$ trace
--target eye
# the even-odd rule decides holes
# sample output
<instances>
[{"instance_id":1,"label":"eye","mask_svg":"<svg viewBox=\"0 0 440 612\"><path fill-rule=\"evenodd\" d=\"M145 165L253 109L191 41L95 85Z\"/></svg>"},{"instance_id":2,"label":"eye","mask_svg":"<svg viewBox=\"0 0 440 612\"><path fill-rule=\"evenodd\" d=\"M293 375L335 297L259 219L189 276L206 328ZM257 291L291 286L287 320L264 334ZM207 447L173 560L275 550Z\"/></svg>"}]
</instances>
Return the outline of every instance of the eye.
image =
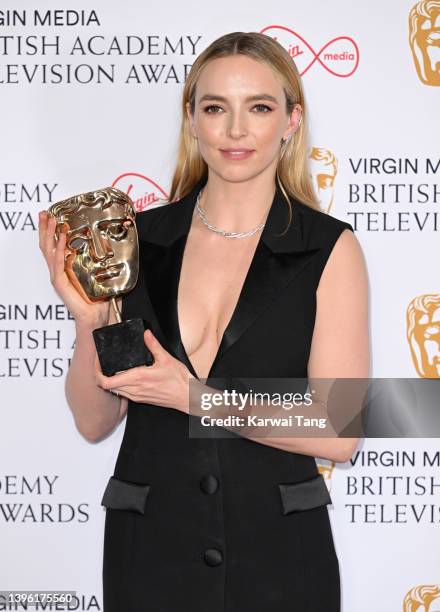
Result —
<instances>
[{"instance_id":1,"label":"eye","mask_svg":"<svg viewBox=\"0 0 440 612\"><path fill-rule=\"evenodd\" d=\"M87 239L83 237L77 236L71 239L68 244L68 248L78 251L82 249L85 245L87 241Z\"/></svg>"},{"instance_id":2,"label":"eye","mask_svg":"<svg viewBox=\"0 0 440 612\"><path fill-rule=\"evenodd\" d=\"M258 104L253 107L255 108L260 108L267 109L267 112L271 112L272 109L268 106L264 104Z\"/></svg>"},{"instance_id":3,"label":"eye","mask_svg":"<svg viewBox=\"0 0 440 612\"><path fill-rule=\"evenodd\" d=\"M105 231L112 239L119 240L124 239L127 234L127 226L131 225L131 221L126 221L122 222L118 222L112 223L108 225Z\"/></svg>"},{"instance_id":4,"label":"eye","mask_svg":"<svg viewBox=\"0 0 440 612\"><path fill-rule=\"evenodd\" d=\"M217 105L209 105L202 110L208 114L220 114L216 112L210 112L210 109L220 109L221 111L221 107ZM263 113L271 112L272 110L270 107L264 104L258 104L253 107L254 108L263 109Z\"/></svg>"},{"instance_id":5,"label":"eye","mask_svg":"<svg viewBox=\"0 0 440 612\"><path fill-rule=\"evenodd\" d=\"M216 108L221 108L220 106L216 105L209 105L202 110L208 114L219 114L217 113L209 113L209 109Z\"/></svg>"}]
</instances>

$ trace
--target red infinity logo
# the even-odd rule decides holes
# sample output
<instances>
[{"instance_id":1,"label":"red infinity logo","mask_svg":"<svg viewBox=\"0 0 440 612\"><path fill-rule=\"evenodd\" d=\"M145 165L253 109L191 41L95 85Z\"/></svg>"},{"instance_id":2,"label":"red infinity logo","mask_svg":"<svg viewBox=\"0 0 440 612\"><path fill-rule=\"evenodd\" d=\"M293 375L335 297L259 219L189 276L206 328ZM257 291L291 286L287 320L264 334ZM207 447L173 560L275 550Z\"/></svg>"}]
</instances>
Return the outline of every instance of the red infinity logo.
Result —
<instances>
[{"instance_id":1,"label":"red infinity logo","mask_svg":"<svg viewBox=\"0 0 440 612\"><path fill-rule=\"evenodd\" d=\"M278 25L271 25L262 29L261 32L270 36L286 48L296 65L301 77L305 74L315 62L319 62L323 68L335 76L343 78L351 76L357 69L359 62L359 49L355 41L350 36L340 36L333 39L328 42L316 53L303 37L296 32L284 26Z\"/></svg>"},{"instance_id":2,"label":"red infinity logo","mask_svg":"<svg viewBox=\"0 0 440 612\"><path fill-rule=\"evenodd\" d=\"M163 199L167 200L168 197L164 190L153 180L142 174L141 173L124 173L117 177L113 182L112 186L119 189L129 195L133 202L136 212L141 212L149 208L164 204L161 200Z\"/></svg>"}]
</instances>

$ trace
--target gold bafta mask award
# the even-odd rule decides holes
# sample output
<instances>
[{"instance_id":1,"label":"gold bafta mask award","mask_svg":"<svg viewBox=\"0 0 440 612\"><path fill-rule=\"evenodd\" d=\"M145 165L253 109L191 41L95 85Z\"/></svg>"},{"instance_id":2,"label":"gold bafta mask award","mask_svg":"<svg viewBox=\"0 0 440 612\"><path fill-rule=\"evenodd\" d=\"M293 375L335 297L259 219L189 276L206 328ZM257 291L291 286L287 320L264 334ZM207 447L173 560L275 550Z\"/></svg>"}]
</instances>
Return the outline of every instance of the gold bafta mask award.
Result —
<instances>
[{"instance_id":1,"label":"gold bafta mask award","mask_svg":"<svg viewBox=\"0 0 440 612\"><path fill-rule=\"evenodd\" d=\"M102 372L108 376L141 365L152 365L154 360L144 341L143 332L151 327L149 322L139 318L123 321L116 302L116 298L132 290L137 282L139 267L139 249L133 202L127 194L112 186L77 195L53 204L48 209L49 214L57 219L56 233L57 239L61 232L67 232L65 254L65 271L71 282L85 301L91 304L109 299L116 316L117 323L93 330L93 335Z\"/></svg>"}]
</instances>

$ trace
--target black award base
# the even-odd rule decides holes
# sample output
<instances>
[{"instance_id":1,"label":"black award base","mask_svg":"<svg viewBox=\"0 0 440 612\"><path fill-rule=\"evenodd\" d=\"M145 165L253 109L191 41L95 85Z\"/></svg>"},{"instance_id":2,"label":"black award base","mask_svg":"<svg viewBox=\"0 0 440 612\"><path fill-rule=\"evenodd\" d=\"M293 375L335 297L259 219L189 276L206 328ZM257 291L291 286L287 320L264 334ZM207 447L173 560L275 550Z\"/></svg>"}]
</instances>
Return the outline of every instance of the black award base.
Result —
<instances>
[{"instance_id":1,"label":"black award base","mask_svg":"<svg viewBox=\"0 0 440 612\"><path fill-rule=\"evenodd\" d=\"M119 372L142 365L150 366L154 363L153 355L145 344L143 335L145 330L151 329L150 323L143 319L138 318L124 321L93 330L94 339L98 357L103 374L107 376L111 376Z\"/></svg>"}]
</instances>

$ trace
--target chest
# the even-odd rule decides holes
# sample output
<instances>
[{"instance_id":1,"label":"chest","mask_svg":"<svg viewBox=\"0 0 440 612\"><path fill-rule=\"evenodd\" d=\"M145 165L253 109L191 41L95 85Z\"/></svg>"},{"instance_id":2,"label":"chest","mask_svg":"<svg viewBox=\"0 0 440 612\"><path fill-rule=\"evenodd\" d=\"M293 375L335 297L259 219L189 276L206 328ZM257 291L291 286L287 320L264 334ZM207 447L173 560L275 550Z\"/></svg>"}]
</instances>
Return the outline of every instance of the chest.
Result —
<instances>
[{"instance_id":1,"label":"chest","mask_svg":"<svg viewBox=\"0 0 440 612\"><path fill-rule=\"evenodd\" d=\"M182 259L178 287L177 301L178 317L181 338L187 354L192 360L195 368L202 377L206 375L220 345L223 335L236 308L258 243L258 235L245 239L229 239L219 236L206 234L206 230L200 232L196 230L188 236Z\"/></svg>"},{"instance_id":2,"label":"chest","mask_svg":"<svg viewBox=\"0 0 440 612\"><path fill-rule=\"evenodd\" d=\"M161 232L151 232L152 240L147 234L140 239L140 273L136 288L123 299L123 318L139 316L149 321L156 336L166 350L187 365L192 374L202 378L230 375L267 376L302 375L306 366L315 317L315 292L323 261L319 247L305 245L300 236L278 238L274 236L274 228L245 240L220 237L223 243L201 240L193 230L188 216L185 227L181 218L172 218L162 223ZM171 234L177 233L174 227L178 227L179 235L170 241Z\"/></svg>"}]
</instances>

